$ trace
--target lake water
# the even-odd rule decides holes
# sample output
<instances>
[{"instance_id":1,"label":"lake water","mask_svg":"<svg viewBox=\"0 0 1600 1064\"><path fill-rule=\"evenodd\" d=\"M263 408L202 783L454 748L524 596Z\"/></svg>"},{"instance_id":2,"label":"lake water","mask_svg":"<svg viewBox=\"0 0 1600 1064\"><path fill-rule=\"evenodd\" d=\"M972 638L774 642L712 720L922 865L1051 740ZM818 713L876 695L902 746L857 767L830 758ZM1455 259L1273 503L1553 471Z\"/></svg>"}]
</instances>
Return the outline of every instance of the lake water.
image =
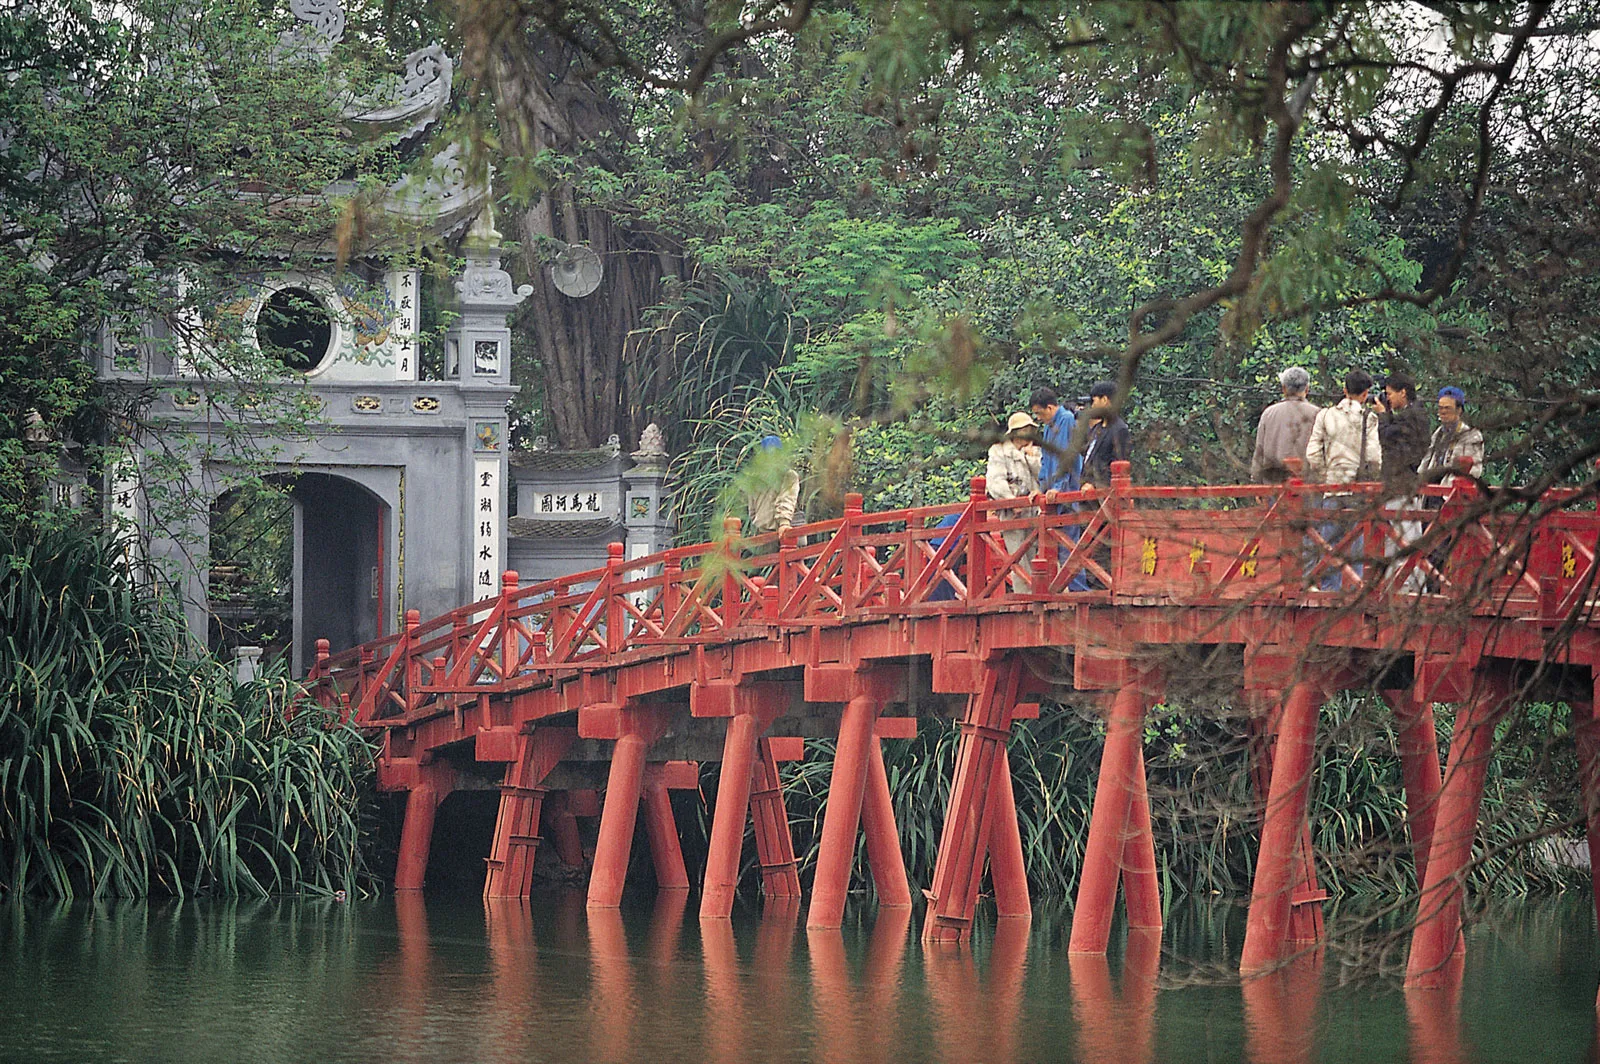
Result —
<instances>
[{"instance_id":1,"label":"lake water","mask_svg":"<svg viewBox=\"0 0 1600 1064\"><path fill-rule=\"evenodd\" d=\"M186 902L0 906L0 1059L11 1061L574 1061L1285 1061L1550 1062L1595 1060L1597 946L1593 910L1584 896L1500 904L1468 933L1469 956L1460 994L1401 991L1397 979L1373 971L1404 963L1404 951L1378 932L1343 934L1350 914L1329 912L1336 945L1274 977L1241 985L1226 974L1241 942L1244 909L1230 904L1175 906L1163 940L1116 931L1110 959L1067 957L1069 915L1043 907L1031 922L983 920L971 948L923 948L910 914L853 909L843 932L807 933L796 911L763 916L755 906L727 921L700 925L693 904L668 896L612 913L586 914L581 892L561 892L518 904L447 895L354 901Z\"/></svg>"}]
</instances>

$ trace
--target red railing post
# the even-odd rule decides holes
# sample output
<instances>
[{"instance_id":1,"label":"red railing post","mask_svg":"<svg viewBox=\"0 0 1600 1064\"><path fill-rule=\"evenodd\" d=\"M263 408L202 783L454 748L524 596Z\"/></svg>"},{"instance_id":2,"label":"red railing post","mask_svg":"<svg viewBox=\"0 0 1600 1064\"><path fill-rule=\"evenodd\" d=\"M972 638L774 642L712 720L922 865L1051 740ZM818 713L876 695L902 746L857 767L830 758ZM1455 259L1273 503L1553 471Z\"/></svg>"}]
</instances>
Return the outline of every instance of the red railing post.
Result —
<instances>
[{"instance_id":1,"label":"red railing post","mask_svg":"<svg viewBox=\"0 0 1600 1064\"><path fill-rule=\"evenodd\" d=\"M725 518L723 524L722 553L724 565L722 580L722 621L724 629L735 627L739 620L741 593L736 573L742 560L742 553L739 544L742 528L741 520L731 516Z\"/></svg>"},{"instance_id":2,"label":"red railing post","mask_svg":"<svg viewBox=\"0 0 1600 1064\"><path fill-rule=\"evenodd\" d=\"M1286 601L1298 601L1304 598L1306 587L1305 574L1307 563L1302 557L1305 551L1306 538L1303 531L1308 525L1307 495L1302 477L1304 461L1302 457L1292 456L1282 460L1289 474L1285 484L1285 498L1277 551L1282 560L1281 595Z\"/></svg>"},{"instance_id":3,"label":"red railing post","mask_svg":"<svg viewBox=\"0 0 1600 1064\"><path fill-rule=\"evenodd\" d=\"M1109 530L1111 537L1111 559L1110 574L1112 578L1110 590L1114 596L1123 583L1122 574L1125 562L1124 553L1124 537L1122 533L1121 519L1125 511L1133 507L1127 494L1131 486L1131 462L1124 460L1111 462L1110 492L1111 496L1108 502Z\"/></svg>"},{"instance_id":4,"label":"red railing post","mask_svg":"<svg viewBox=\"0 0 1600 1064\"><path fill-rule=\"evenodd\" d=\"M1037 493L1033 496L1037 531L1034 554L1030 564L1031 591L1035 595L1047 594L1055 578L1057 569L1057 551L1049 546L1050 540L1048 533L1049 511L1055 507L1047 501L1056 493Z\"/></svg>"},{"instance_id":5,"label":"red railing post","mask_svg":"<svg viewBox=\"0 0 1600 1064\"><path fill-rule=\"evenodd\" d=\"M607 544L606 578L607 583L606 602L606 647L610 653L620 652L626 645L627 614L621 589L625 547L620 541Z\"/></svg>"},{"instance_id":6,"label":"red railing post","mask_svg":"<svg viewBox=\"0 0 1600 1064\"><path fill-rule=\"evenodd\" d=\"M784 530L780 533L778 559L775 564L776 582L776 589L781 601L788 601L794 593L797 583L794 571L795 563L793 555L798 545L798 535L791 529Z\"/></svg>"},{"instance_id":7,"label":"red railing post","mask_svg":"<svg viewBox=\"0 0 1600 1064\"><path fill-rule=\"evenodd\" d=\"M515 666L519 655L516 648L514 631L510 626L511 612L520 577L516 570L505 570L502 575L501 581L500 600L497 611L500 615L499 633L500 673L502 680L509 677L510 672Z\"/></svg>"},{"instance_id":8,"label":"red railing post","mask_svg":"<svg viewBox=\"0 0 1600 1064\"><path fill-rule=\"evenodd\" d=\"M681 583L682 575L682 567L681 560L675 556L670 556L663 565L663 585L661 593L662 611L662 623L664 631L680 607L682 595Z\"/></svg>"},{"instance_id":9,"label":"red railing post","mask_svg":"<svg viewBox=\"0 0 1600 1064\"><path fill-rule=\"evenodd\" d=\"M967 541L968 562L967 597L968 601L987 584L987 562L988 545L981 539L987 516L982 504L987 498L987 484L985 476L971 478L969 486L969 512L971 516L971 529Z\"/></svg>"},{"instance_id":10,"label":"red railing post","mask_svg":"<svg viewBox=\"0 0 1600 1064\"><path fill-rule=\"evenodd\" d=\"M843 540L837 545L841 558L841 599L844 609L865 605L860 599L863 592L865 565L864 559L857 554L858 549L856 545L863 512L863 495L856 493L848 493L845 497L843 520L838 534Z\"/></svg>"},{"instance_id":11,"label":"red railing post","mask_svg":"<svg viewBox=\"0 0 1600 1064\"><path fill-rule=\"evenodd\" d=\"M422 662L416 651L417 632L420 626L420 611L410 608L405 615L405 632L403 640L403 657L401 665L405 686L403 700L406 713L413 708L413 693L421 684L421 675Z\"/></svg>"}]
</instances>

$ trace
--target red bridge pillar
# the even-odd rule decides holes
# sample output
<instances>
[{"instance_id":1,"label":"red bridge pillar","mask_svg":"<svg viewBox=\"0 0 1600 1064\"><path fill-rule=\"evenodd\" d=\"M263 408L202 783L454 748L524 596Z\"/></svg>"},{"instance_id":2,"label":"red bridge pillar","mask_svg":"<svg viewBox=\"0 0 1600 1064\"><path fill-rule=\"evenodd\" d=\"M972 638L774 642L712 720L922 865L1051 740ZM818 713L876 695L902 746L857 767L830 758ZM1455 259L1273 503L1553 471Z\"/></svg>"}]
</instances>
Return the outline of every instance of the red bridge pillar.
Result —
<instances>
[{"instance_id":1,"label":"red bridge pillar","mask_svg":"<svg viewBox=\"0 0 1600 1064\"><path fill-rule=\"evenodd\" d=\"M811 666L806 670L806 697L809 702L844 702L807 921L808 929L840 927L852 870L874 754L881 769L881 749L874 733L875 723L885 704L894 697L898 678L886 672L857 671L847 666ZM873 826L878 856L890 862L888 835L894 834L892 802L888 811L889 823L882 822L883 792L873 795ZM898 837L891 842L894 853L899 854Z\"/></svg>"},{"instance_id":2,"label":"red bridge pillar","mask_svg":"<svg viewBox=\"0 0 1600 1064\"><path fill-rule=\"evenodd\" d=\"M1295 884L1301 877L1295 861L1306 818L1314 763L1317 714L1326 694L1322 681L1302 678L1287 691L1278 728L1240 969L1247 976L1273 968L1286 959Z\"/></svg>"},{"instance_id":3,"label":"red bridge pillar","mask_svg":"<svg viewBox=\"0 0 1600 1064\"><path fill-rule=\"evenodd\" d=\"M1465 877L1468 871L1495 728L1507 708L1511 692L1510 678L1505 672L1482 669L1474 673L1475 682L1457 711L1448 758L1439 795L1437 815L1408 960L1405 986L1430 989L1449 986L1459 976L1449 963L1462 937L1461 909Z\"/></svg>"},{"instance_id":4,"label":"red bridge pillar","mask_svg":"<svg viewBox=\"0 0 1600 1064\"><path fill-rule=\"evenodd\" d=\"M1005 748L1022 683L1024 666L1021 656L1013 654L994 660L983 669L982 690L970 696L962 722L955 772L937 856L923 933L924 941L959 941L969 936L992 830L1001 820L996 814L997 797L996 772L1009 772ZM997 880L997 895L1004 891L1015 897L1019 885L1008 880L1003 887ZM1014 814L999 830L1015 834L1018 830ZM1001 877L1015 873L1014 865L1001 858Z\"/></svg>"},{"instance_id":5,"label":"red bridge pillar","mask_svg":"<svg viewBox=\"0 0 1600 1064\"><path fill-rule=\"evenodd\" d=\"M484 898L527 898L530 894L535 855L541 838L538 831L545 792L540 785L564 755L577 734L572 728L534 728L532 734L514 734L512 755L505 768L498 814L487 864L488 870L484 890ZM503 729L488 729L479 733L478 754L480 760L498 760L495 749L501 745Z\"/></svg>"},{"instance_id":6,"label":"red bridge pillar","mask_svg":"<svg viewBox=\"0 0 1600 1064\"><path fill-rule=\"evenodd\" d=\"M589 908L615 908L620 906L640 804L644 794L645 761L649 746L663 733L674 706L625 706L620 707L596 706L580 711L580 733L604 730L605 722L615 720L616 743L610 765L587 900Z\"/></svg>"},{"instance_id":7,"label":"red bridge pillar","mask_svg":"<svg viewBox=\"0 0 1600 1064\"><path fill-rule=\"evenodd\" d=\"M701 919L728 919L737 889L741 853L761 735L789 704L789 692L783 685L766 683L733 684L696 684L691 693L691 711L697 716L729 715L707 856L700 913Z\"/></svg>"},{"instance_id":8,"label":"red bridge pillar","mask_svg":"<svg viewBox=\"0 0 1600 1064\"><path fill-rule=\"evenodd\" d=\"M1142 749L1144 714L1163 697L1164 678L1155 669L1140 669L1125 659L1112 659L1123 679L1111 702L1108 725L1071 930L1069 953L1103 954L1107 949L1119 878L1122 884L1130 928L1161 928L1162 918ZM1088 662L1077 670L1080 687L1094 682Z\"/></svg>"},{"instance_id":9,"label":"red bridge pillar","mask_svg":"<svg viewBox=\"0 0 1600 1064\"><path fill-rule=\"evenodd\" d=\"M394 887L398 891L419 890L423 888L431 847L431 840L437 807L453 788L455 774L447 763L436 761L414 767L416 777L408 794L402 829Z\"/></svg>"},{"instance_id":10,"label":"red bridge pillar","mask_svg":"<svg viewBox=\"0 0 1600 1064\"><path fill-rule=\"evenodd\" d=\"M1290 861L1289 910L1286 943L1313 944L1323 940L1322 902L1327 898L1326 892L1320 889L1316 871L1314 850L1308 817L1302 817ZM1264 822L1266 805L1269 799L1278 736L1285 699L1282 689L1246 687L1243 696L1252 709L1251 776L1255 799L1261 804Z\"/></svg>"}]
</instances>

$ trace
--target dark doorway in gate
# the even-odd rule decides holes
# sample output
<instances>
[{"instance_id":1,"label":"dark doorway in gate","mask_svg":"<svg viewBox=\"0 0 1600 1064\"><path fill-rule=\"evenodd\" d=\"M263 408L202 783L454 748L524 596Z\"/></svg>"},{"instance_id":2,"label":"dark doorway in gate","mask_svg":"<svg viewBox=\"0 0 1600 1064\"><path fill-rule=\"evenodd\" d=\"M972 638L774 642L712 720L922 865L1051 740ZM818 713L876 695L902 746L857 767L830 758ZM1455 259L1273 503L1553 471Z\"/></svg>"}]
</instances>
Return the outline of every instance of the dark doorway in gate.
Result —
<instances>
[{"instance_id":1,"label":"dark doorway in gate","mask_svg":"<svg viewBox=\"0 0 1600 1064\"><path fill-rule=\"evenodd\" d=\"M294 633L296 673L301 675L314 661L316 639L327 638L333 654L388 633L384 622L386 575L385 547L389 520L387 505L367 489L353 481L331 474L309 473L296 476L291 491L295 506L295 583Z\"/></svg>"},{"instance_id":2,"label":"dark doorway in gate","mask_svg":"<svg viewBox=\"0 0 1600 1064\"><path fill-rule=\"evenodd\" d=\"M268 660L287 654L296 675L303 675L314 661L316 639L327 638L334 653L386 634L386 538L388 534L388 505L354 480L326 473L275 476L228 492L218 498L211 513L209 592L211 649L229 656L239 646L261 646Z\"/></svg>"}]
</instances>

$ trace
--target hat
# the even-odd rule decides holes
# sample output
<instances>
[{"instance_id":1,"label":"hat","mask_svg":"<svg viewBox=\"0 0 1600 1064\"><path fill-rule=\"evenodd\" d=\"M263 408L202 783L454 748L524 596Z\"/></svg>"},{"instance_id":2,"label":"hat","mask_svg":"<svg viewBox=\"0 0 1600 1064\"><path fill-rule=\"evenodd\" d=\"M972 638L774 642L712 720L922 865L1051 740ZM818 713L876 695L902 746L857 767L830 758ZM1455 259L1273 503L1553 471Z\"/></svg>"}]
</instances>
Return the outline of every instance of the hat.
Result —
<instances>
[{"instance_id":1,"label":"hat","mask_svg":"<svg viewBox=\"0 0 1600 1064\"><path fill-rule=\"evenodd\" d=\"M1009 416L1006 426L1007 435L1026 427L1037 427L1037 423L1028 412L1019 411Z\"/></svg>"},{"instance_id":2,"label":"hat","mask_svg":"<svg viewBox=\"0 0 1600 1064\"><path fill-rule=\"evenodd\" d=\"M766 449L777 449L781 447L781 439L776 435L769 434L763 437L760 441L761 448Z\"/></svg>"},{"instance_id":3,"label":"hat","mask_svg":"<svg viewBox=\"0 0 1600 1064\"><path fill-rule=\"evenodd\" d=\"M1465 407L1465 394L1463 390L1454 386L1447 386L1440 389L1437 396L1439 399L1450 398L1454 400L1458 407Z\"/></svg>"}]
</instances>

